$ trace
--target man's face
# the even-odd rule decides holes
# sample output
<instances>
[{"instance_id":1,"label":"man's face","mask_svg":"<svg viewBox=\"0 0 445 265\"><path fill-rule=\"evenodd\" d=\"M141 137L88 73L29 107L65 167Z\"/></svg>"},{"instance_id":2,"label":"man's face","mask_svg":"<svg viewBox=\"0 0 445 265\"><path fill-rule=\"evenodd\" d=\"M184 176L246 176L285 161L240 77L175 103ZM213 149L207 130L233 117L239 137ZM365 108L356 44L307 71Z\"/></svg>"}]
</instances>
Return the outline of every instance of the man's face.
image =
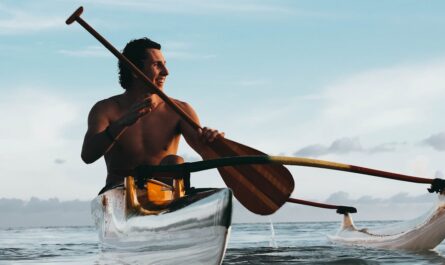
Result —
<instances>
[{"instance_id":1,"label":"man's face","mask_svg":"<svg viewBox=\"0 0 445 265\"><path fill-rule=\"evenodd\" d=\"M163 55L161 51L157 49L147 49L147 58L144 62L144 67L143 72L159 89L163 89L164 84L166 80L166 78L169 73L166 67L166 62Z\"/></svg>"}]
</instances>

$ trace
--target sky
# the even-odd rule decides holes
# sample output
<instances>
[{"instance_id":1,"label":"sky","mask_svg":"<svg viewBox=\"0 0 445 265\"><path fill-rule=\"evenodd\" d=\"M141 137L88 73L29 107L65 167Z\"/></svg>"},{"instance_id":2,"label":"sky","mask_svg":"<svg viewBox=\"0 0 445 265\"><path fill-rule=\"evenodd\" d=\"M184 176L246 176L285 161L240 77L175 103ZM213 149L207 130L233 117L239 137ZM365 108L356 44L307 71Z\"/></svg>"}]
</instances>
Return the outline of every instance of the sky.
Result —
<instances>
[{"instance_id":1,"label":"sky","mask_svg":"<svg viewBox=\"0 0 445 265\"><path fill-rule=\"evenodd\" d=\"M96 101L124 92L118 83L117 60L78 24L67 26L64 20L80 6L84 7L83 18L121 51L129 40L146 36L162 44L170 74L164 89L167 95L190 103L199 115L202 124L226 132L226 137L272 155L308 157L363 166L422 177L432 178L444 170L445 128L442 122L445 114L445 46L443 1L329 1L171 0L156 1L144 0L39 0L1 0L0 5L0 182L0 198L77 200L92 200L104 185L106 173L103 159L88 166L81 161L80 154L88 112ZM352 198L370 197L389 198L401 192L414 196L425 194L427 186L321 169L290 167L296 186L293 197L323 201L338 192L345 192ZM193 185L199 187L223 187L224 183L215 170L193 174ZM199 159L196 153L181 142L179 154L190 160Z\"/></svg>"}]
</instances>

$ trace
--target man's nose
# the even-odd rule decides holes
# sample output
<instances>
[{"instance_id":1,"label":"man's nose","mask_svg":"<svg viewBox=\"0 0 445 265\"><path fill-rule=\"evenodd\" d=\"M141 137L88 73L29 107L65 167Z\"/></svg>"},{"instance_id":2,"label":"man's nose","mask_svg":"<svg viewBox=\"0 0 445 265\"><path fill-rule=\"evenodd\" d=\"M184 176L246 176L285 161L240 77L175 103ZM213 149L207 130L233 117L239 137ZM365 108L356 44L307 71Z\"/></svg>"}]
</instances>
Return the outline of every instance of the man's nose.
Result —
<instances>
[{"instance_id":1,"label":"man's nose","mask_svg":"<svg viewBox=\"0 0 445 265\"><path fill-rule=\"evenodd\" d=\"M162 65L161 74L162 75L166 76L169 75L169 72L166 66L164 65Z\"/></svg>"}]
</instances>

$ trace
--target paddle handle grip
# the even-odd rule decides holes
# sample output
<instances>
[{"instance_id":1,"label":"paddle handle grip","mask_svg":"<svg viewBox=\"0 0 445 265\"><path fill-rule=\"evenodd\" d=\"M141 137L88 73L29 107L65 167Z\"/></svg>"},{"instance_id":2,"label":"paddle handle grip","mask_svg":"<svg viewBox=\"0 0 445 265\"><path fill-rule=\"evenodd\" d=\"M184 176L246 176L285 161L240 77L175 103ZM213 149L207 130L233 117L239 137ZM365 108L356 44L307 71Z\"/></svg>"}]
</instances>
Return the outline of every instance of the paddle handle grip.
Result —
<instances>
[{"instance_id":1,"label":"paddle handle grip","mask_svg":"<svg viewBox=\"0 0 445 265\"><path fill-rule=\"evenodd\" d=\"M147 87L150 93L157 94L165 102L182 118L190 125L196 129L200 129L201 127L198 123L194 121L191 117L174 102L161 90L137 67L127 58L122 54L109 42L85 21L80 17L83 11L83 7L80 7L67 19L66 24L70 24L76 21L86 30L92 35L104 46L116 57L122 62L147 85Z\"/></svg>"}]
</instances>

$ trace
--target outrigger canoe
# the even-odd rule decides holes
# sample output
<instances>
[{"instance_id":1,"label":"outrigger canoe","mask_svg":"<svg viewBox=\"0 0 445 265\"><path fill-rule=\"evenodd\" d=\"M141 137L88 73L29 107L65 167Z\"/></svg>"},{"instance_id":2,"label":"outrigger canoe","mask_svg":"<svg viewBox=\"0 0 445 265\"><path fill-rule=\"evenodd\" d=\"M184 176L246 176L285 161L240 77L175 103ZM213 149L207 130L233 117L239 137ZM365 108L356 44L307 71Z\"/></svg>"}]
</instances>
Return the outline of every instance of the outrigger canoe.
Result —
<instances>
[{"instance_id":1,"label":"outrigger canoe","mask_svg":"<svg viewBox=\"0 0 445 265\"><path fill-rule=\"evenodd\" d=\"M138 202L137 189L132 177L127 177L124 185L118 186L99 195L92 201L92 213L99 236L103 250L132 252L135 256L143 253L144 263L151 264L182 264L186 263L193 264L221 264L226 249L231 227L232 205L232 191L226 188L193 189L183 196L174 200L163 206Z\"/></svg>"},{"instance_id":2,"label":"outrigger canoe","mask_svg":"<svg viewBox=\"0 0 445 265\"><path fill-rule=\"evenodd\" d=\"M174 175L183 176L190 173L213 168L231 167L235 165L278 163L282 164L315 167L346 171L418 183L431 184L430 192L443 193L445 186L445 180L437 178L433 179L421 178L332 162L305 158L264 156L237 156L174 165L154 166L143 166L137 170L137 186L131 177L126 179L126 185L114 188L98 196L92 203L92 211L102 244L106 248L114 248L147 253L150 260L148 264L175 264L179 262L194 264L221 264L224 255L230 231L232 207L232 193L230 189L197 189L192 192L188 192L165 205L151 207L150 203L140 202L136 187L143 183L151 183L153 176L160 177L167 175L175 179ZM310 205L330 209L337 209L337 213L344 214L356 212L354 207L329 205L288 198L287 202ZM437 214L432 220L439 221L441 227L445 227L445 220L444 209L439 207L440 219Z\"/></svg>"}]
</instances>

